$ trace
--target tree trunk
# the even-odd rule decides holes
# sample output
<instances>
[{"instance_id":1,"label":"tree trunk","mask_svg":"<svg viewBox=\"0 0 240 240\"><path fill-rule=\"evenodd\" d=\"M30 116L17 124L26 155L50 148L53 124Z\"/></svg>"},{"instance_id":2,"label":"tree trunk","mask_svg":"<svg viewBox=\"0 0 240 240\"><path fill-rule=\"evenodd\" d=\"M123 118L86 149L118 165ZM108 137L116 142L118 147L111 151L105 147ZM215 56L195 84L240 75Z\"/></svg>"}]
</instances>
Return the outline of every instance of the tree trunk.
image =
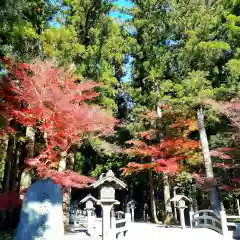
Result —
<instances>
[{"instance_id":1,"label":"tree trunk","mask_svg":"<svg viewBox=\"0 0 240 240\"><path fill-rule=\"evenodd\" d=\"M198 126L199 130L200 140L205 168L206 176L209 179L214 179L214 177L212 163L209 148L207 136L204 121L204 115L202 107L200 107L197 112ZM211 185L208 190L209 190L209 193L210 201L212 209L219 212L220 210L220 203L218 195L217 187L213 185Z\"/></svg>"},{"instance_id":2,"label":"tree trunk","mask_svg":"<svg viewBox=\"0 0 240 240\"><path fill-rule=\"evenodd\" d=\"M169 178L167 174L163 173L162 176L164 191L164 199L165 213L164 222L170 222L173 215L173 213L170 201L171 196L170 191L170 185ZM157 127L159 130L158 134L158 138L160 142L163 141L165 133L165 132L162 125L163 125L161 121L162 117L162 105L161 103L157 103L156 113L157 115L157 119L156 123Z\"/></svg>"},{"instance_id":3,"label":"tree trunk","mask_svg":"<svg viewBox=\"0 0 240 240\"><path fill-rule=\"evenodd\" d=\"M170 192L170 186L169 179L168 175L163 173L163 179L164 195L165 212L165 216L164 223L169 224L171 222L173 214L172 209L171 203L170 200L171 197Z\"/></svg>"},{"instance_id":4,"label":"tree trunk","mask_svg":"<svg viewBox=\"0 0 240 240\"><path fill-rule=\"evenodd\" d=\"M67 152L61 152L60 156L59 169L58 168L59 172L64 171L66 170L67 162Z\"/></svg>"},{"instance_id":5,"label":"tree trunk","mask_svg":"<svg viewBox=\"0 0 240 240\"><path fill-rule=\"evenodd\" d=\"M149 172L149 188L150 202L150 206L151 218L154 223L158 223L157 213L156 204L154 189L153 176L153 174L151 170ZM159 127L159 120L161 119L162 115L161 108L158 107L161 105L157 104L157 108L156 109L157 114L156 125L158 129ZM151 160L153 160L152 158ZM160 133L159 134L160 136Z\"/></svg>"},{"instance_id":6,"label":"tree trunk","mask_svg":"<svg viewBox=\"0 0 240 240\"><path fill-rule=\"evenodd\" d=\"M156 208L156 204L154 190L153 178L153 174L152 170L149 170L149 188L150 200L151 214L152 222L154 223L158 223L157 213Z\"/></svg>"},{"instance_id":7,"label":"tree trunk","mask_svg":"<svg viewBox=\"0 0 240 240\"><path fill-rule=\"evenodd\" d=\"M3 185L2 187L2 182L4 177L5 165L8 147L9 136L6 134L0 138L0 189L2 189Z\"/></svg>"},{"instance_id":8,"label":"tree trunk","mask_svg":"<svg viewBox=\"0 0 240 240\"><path fill-rule=\"evenodd\" d=\"M27 127L26 130L26 139L25 154L25 158L33 158L35 154L35 131L33 127ZM21 175L20 192L22 192L25 188L29 188L32 182L32 178L34 173L33 172L32 170L28 170L24 169Z\"/></svg>"},{"instance_id":9,"label":"tree trunk","mask_svg":"<svg viewBox=\"0 0 240 240\"><path fill-rule=\"evenodd\" d=\"M62 152L59 166L59 170L60 172L62 171L69 170L73 170L74 166L74 153L70 152L72 153L67 154L66 152ZM69 207L71 199L71 188L67 188L69 189L64 189L63 200L63 212L64 218L63 220L64 224L66 230L69 224Z\"/></svg>"},{"instance_id":10,"label":"tree trunk","mask_svg":"<svg viewBox=\"0 0 240 240\"><path fill-rule=\"evenodd\" d=\"M14 191L18 191L18 181L17 177L18 179L19 169L19 163L21 152L22 146L22 142L18 141L16 144L16 149L13 162L12 164L11 177L11 190Z\"/></svg>"},{"instance_id":11,"label":"tree trunk","mask_svg":"<svg viewBox=\"0 0 240 240\"><path fill-rule=\"evenodd\" d=\"M14 136L10 136L9 139L7 153L5 164L4 178L3 183L3 192L9 192L10 190L10 186L11 168L13 159L14 149L15 142L15 138Z\"/></svg>"},{"instance_id":12,"label":"tree trunk","mask_svg":"<svg viewBox=\"0 0 240 240\"><path fill-rule=\"evenodd\" d=\"M6 193L10 191L11 169L12 164L15 145L15 137L13 136L9 136L8 146L7 151L7 153L5 161L5 167L3 183L3 192ZM5 220L7 215L8 209L2 213L1 216L1 220L3 221Z\"/></svg>"}]
</instances>

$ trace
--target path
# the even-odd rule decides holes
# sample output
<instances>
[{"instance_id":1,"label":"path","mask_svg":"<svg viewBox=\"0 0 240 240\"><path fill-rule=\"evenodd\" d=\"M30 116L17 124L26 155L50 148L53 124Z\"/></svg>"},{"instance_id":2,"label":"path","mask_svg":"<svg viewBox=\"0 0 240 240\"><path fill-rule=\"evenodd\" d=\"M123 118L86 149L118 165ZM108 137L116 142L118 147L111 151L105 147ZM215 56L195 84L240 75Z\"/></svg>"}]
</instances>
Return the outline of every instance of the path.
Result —
<instances>
[{"instance_id":1,"label":"path","mask_svg":"<svg viewBox=\"0 0 240 240\"><path fill-rule=\"evenodd\" d=\"M202 229L193 229L189 228L183 229L174 227L170 228L166 228L156 224L144 223L131 223L130 229L129 231L128 240L157 240L161 239L174 240L178 239L181 240L200 240L204 239L211 240L232 240L232 238L227 239L229 238L224 237L213 230L201 228ZM72 234L68 236L66 236L65 240L98 240L102 238L92 238L88 237L87 235L83 233L78 233L80 234Z\"/></svg>"},{"instance_id":2,"label":"path","mask_svg":"<svg viewBox=\"0 0 240 240\"><path fill-rule=\"evenodd\" d=\"M129 232L129 240L139 239L140 240L157 240L162 239L173 240L177 239L182 240L200 240L204 239L213 240L229 240L233 238L231 238L227 239L218 233L212 230L203 228L199 229L195 228L195 229L188 228L184 229L174 227L170 228L166 228L162 226L155 224L138 223L134 223L131 228Z\"/></svg>"}]
</instances>

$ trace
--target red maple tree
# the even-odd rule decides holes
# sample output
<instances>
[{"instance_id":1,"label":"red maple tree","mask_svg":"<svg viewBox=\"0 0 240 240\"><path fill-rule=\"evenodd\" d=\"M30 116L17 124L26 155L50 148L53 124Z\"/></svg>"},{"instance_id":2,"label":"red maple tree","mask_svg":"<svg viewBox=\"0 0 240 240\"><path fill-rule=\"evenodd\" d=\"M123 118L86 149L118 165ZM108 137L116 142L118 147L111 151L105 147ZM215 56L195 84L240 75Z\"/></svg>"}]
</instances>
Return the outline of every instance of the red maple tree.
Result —
<instances>
[{"instance_id":1,"label":"red maple tree","mask_svg":"<svg viewBox=\"0 0 240 240\"><path fill-rule=\"evenodd\" d=\"M126 143L132 144L132 146L124 151L130 155L140 156L144 158L149 157L148 159L151 160L147 163L142 163L130 162L123 170L124 174L128 174L132 172L149 170L151 169L156 172L171 173L176 173L180 171L181 167L179 163L180 160L183 160L189 157L189 152L200 149L199 141L193 140L186 137L178 138L180 137L165 137L161 142L156 144L152 144L151 141L156 139L156 135L158 131L154 129L149 129L148 131L142 132L138 134L138 137L143 140L131 140ZM183 128L192 124L192 120L184 121L183 120L173 124L172 123L171 128Z\"/></svg>"},{"instance_id":2,"label":"red maple tree","mask_svg":"<svg viewBox=\"0 0 240 240\"><path fill-rule=\"evenodd\" d=\"M4 127L3 132L14 133L14 128L10 128L10 123L14 120L26 127L31 126L43 133L45 137L46 147L38 156L31 159L26 159L25 162L28 167L34 168L41 178L51 177L56 182L65 186L81 187L94 180L70 171L58 172L57 170L59 163L59 153L63 151L67 151L71 145L82 140L86 133L93 132L98 135L105 134L112 132L117 121L114 117L109 116L98 106L91 103L90 105L87 101L93 101L99 94L93 89L100 84L92 82L79 83L79 79L64 69L56 67L52 62L47 62L37 61L32 64L19 64L9 59L1 58L5 68L6 74L1 80L0 85L0 93L2 97L0 104L0 115L4 123Z\"/></svg>"}]
</instances>

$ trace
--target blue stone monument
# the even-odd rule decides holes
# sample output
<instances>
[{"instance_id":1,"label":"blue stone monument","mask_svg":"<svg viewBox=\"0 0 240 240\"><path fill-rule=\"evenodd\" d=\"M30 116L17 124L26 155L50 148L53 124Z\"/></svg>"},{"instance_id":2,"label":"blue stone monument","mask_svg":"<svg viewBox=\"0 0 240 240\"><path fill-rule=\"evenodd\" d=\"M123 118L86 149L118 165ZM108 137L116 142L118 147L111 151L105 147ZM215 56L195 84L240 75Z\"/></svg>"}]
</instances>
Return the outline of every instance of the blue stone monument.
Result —
<instances>
[{"instance_id":1,"label":"blue stone monument","mask_svg":"<svg viewBox=\"0 0 240 240\"><path fill-rule=\"evenodd\" d=\"M64 235L63 215L62 206L62 192L60 186L54 183L50 178L46 180L40 180L32 184L25 195L24 198L20 216L20 221L16 233L15 240L55 240L62 239Z\"/></svg>"}]
</instances>

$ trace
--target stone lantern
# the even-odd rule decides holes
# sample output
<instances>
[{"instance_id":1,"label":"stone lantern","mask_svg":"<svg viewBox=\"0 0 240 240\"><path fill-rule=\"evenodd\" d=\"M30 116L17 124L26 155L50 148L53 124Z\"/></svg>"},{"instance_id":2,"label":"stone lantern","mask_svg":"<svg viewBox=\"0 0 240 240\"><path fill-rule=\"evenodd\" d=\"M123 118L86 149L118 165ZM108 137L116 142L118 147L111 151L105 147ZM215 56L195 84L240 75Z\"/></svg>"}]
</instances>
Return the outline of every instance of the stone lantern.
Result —
<instances>
[{"instance_id":1,"label":"stone lantern","mask_svg":"<svg viewBox=\"0 0 240 240\"><path fill-rule=\"evenodd\" d=\"M90 210L94 209L94 204L97 204L98 200L95 198L90 194L89 194L79 202L82 203L80 204L85 203L86 210Z\"/></svg>"},{"instance_id":2,"label":"stone lantern","mask_svg":"<svg viewBox=\"0 0 240 240\"><path fill-rule=\"evenodd\" d=\"M105 240L111 240L111 227L110 216L111 210L114 205L119 203L115 198L115 190L118 189L124 189L126 188L126 184L119 179L115 177L114 173L110 170L105 174L101 174L100 178L95 182L90 185L90 187L94 188L98 188L100 191L100 199L98 200L98 204L101 205L103 214L102 227L102 239Z\"/></svg>"},{"instance_id":3,"label":"stone lantern","mask_svg":"<svg viewBox=\"0 0 240 240\"><path fill-rule=\"evenodd\" d=\"M87 212L88 232L91 236L93 233L94 227L93 222L94 224L94 214L93 214L95 209L94 206L94 205L98 203L98 200L95 198L90 194L89 194L79 202L82 203L80 204L85 203L85 208Z\"/></svg>"},{"instance_id":4,"label":"stone lantern","mask_svg":"<svg viewBox=\"0 0 240 240\"><path fill-rule=\"evenodd\" d=\"M138 203L134 200L132 200L128 202L127 205L130 209L131 211L131 220L134 221L134 210L136 207L134 206Z\"/></svg>"},{"instance_id":5,"label":"stone lantern","mask_svg":"<svg viewBox=\"0 0 240 240\"><path fill-rule=\"evenodd\" d=\"M183 195L176 195L169 201L177 203L176 204L176 208L178 208L180 213L180 219L181 227L184 229L186 227L185 222L184 210L187 208L186 204L186 200L187 202L191 202L191 200L185 196Z\"/></svg>"}]
</instances>

